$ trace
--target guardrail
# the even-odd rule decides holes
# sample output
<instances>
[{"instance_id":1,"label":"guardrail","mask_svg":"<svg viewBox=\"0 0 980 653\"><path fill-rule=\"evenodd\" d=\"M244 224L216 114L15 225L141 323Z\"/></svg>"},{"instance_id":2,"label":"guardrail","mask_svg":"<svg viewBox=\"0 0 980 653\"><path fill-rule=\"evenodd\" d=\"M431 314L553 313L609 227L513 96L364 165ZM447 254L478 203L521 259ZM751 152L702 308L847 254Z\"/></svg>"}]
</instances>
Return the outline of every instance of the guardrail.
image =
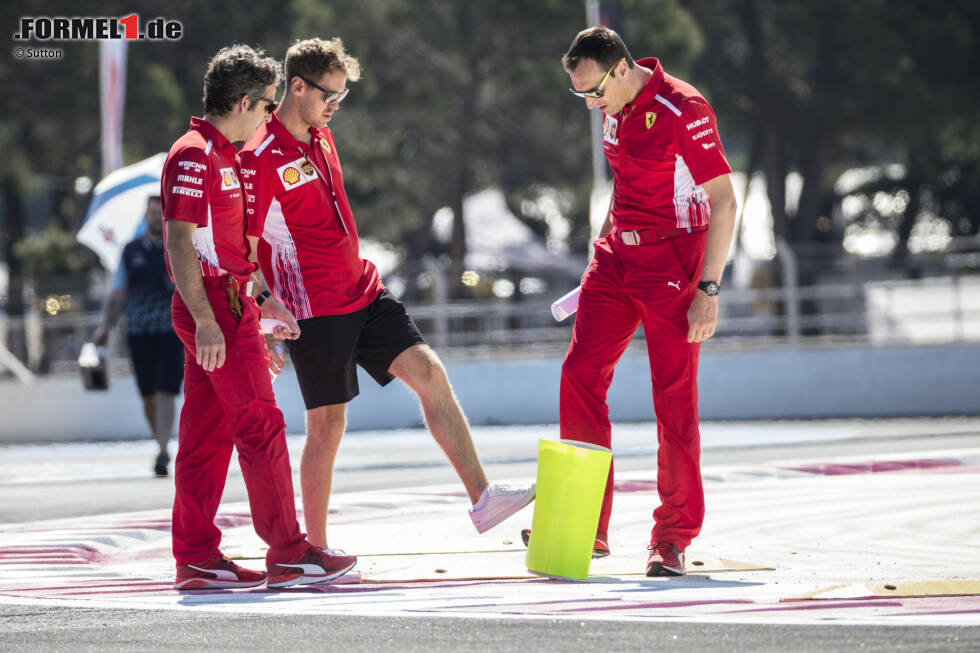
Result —
<instances>
[{"instance_id":1,"label":"guardrail","mask_svg":"<svg viewBox=\"0 0 980 653\"><path fill-rule=\"evenodd\" d=\"M953 276L926 280L827 284L794 288L742 289L726 288L720 306L719 329L709 345L713 347L754 347L766 345L853 341L877 344L905 344L980 341L980 276L965 277ZM411 304L407 307L428 341L448 358L503 355L512 356L543 351L562 351L569 343L573 319L557 324L550 314L550 298L515 302L504 300ZM35 372L74 371L79 350L103 318L98 312L51 315L35 312L21 319L0 318L0 348L11 342L26 343L26 367ZM110 355L117 365L125 365L126 348L118 334L110 342ZM0 366L12 372L17 363L0 358ZM642 327L635 337L634 347L644 340ZM16 373L26 379L23 366ZM795 303L800 310L788 310Z\"/></svg>"}]
</instances>

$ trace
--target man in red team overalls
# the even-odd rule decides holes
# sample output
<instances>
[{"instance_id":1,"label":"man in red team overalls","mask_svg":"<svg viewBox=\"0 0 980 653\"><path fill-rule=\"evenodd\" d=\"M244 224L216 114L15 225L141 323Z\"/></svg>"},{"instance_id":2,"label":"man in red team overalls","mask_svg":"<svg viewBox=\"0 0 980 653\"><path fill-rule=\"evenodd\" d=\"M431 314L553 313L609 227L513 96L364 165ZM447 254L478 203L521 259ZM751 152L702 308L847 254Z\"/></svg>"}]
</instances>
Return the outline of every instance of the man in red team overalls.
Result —
<instances>
[{"instance_id":1,"label":"man in red team overalls","mask_svg":"<svg viewBox=\"0 0 980 653\"><path fill-rule=\"evenodd\" d=\"M281 76L279 64L244 45L220 50L210 62L204 81L204 119L192 118L189 131L174 143L164 166L161 187L168 269L177 287L172 303L173 326L185 349L185 400L180 419L172 531L174 556L177 562L176 589L252 587L267 581L269 588L320 582L345 574L357 562L353 557L331 555L308 542L298 526L282 414L275 404L264 341L259 332L259 308L245 290L256 265L249 261L250 245L246 238L245 206L232 142L247 139L274 108L275 88ZM237 449L256 531L269 546L266 561L268 574L241 568L219 552L221 534L214 521L226 478L233 446ZM279 337L295 338L300 334L295 319L279 301L265 302L261 315L286 321L288 328L278 327Z\"/></svg>"},{"instance_id":2,"label":"man in red team overalls","mask_svg":"<svg viewBox=\"0 0 980 653\"><path fill-rule=\"evenodd\" d=\"M647 576L684 574L684 550L700 530L705 510L701 480L696 380L700 342L714 334L717 318L717 295L734 227L735 201L727 163L711 107L694 87L665 73L657 58L634 61L618 34L608 28L596 27L579 32L561 61L571 78L572 92L605 114L603 147L614 177L612 204L595 245L595 254L585 274L571 343L563 364L560 391L561 438L611 447L611 428L605 399L615 366L641 322L646 336L658 433L658 489L661 505L655 509ZM597 532L596 555L608 554L607 536L613 493L613 473L610 469Z\"/></svg>"},{"instance_id":3,"label":"man in red team overalls","mask_svg":"<svg viewBox=\"0 0 980 653\"><path fill-rule=\"evenodd\" d=\"M311 542L321 546L327 545L326 523L334 459L346 426L346 404L358 394L358 365L382 386L399 377L418 395L430 431L452 462L473 504L469 514L476 529L482 533L527 505L534 497L534 487L515 488L489 483L473 445L470 431L439 358L425 341L401 302L385 288L373 263L360 257L358 231L345 189L339 156L331 130L326 126L348 93L347 82L359 79L359 62L345 51L340 39L309 39L295 43L286 53L286 88L283 99L268 123L262 126L242 149L240 157L248 213L249 235L259 237L258 260L273 293L297 316L303 335L288 345L307 411L307 439L300 467L305 520ZM272 354L274 365L282 361Z\"/></svg>"}]
</instances>

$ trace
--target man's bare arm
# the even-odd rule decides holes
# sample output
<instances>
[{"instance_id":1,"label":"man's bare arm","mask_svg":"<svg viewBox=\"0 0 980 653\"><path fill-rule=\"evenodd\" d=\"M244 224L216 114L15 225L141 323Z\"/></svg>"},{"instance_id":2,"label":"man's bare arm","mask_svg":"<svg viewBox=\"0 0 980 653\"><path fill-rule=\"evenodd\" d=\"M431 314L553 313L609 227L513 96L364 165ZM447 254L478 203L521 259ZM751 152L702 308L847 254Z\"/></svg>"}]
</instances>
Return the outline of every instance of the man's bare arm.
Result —
<instances>
[{"instance_id":1,"label":"man's bare arm","mask_svg":"<svg viewBox=\"0 0 980 653\"><path fill-rule=\"evenodd\" d=\"M98 346L104 346L107 342L109 333L116 325L122 312L125 302L127 294L126 290L122 289L112 290L107 300L104 312L103 322L96 330L93 335L92 342Z\"/></svg>"},{"instance_id":2,"label":"man's bare arm","mask_svg":"<svg viewBox=\"0 0 980 653\"><path fill-rule=\"evenodd\" d=\"M217 322L204 288L200 266L192 239L197 224L178 220L169 220L167 224L166 237L166 246L176 286L181 298L195 320L196 328L196 361L205 371L210 372L224 365L226 353L224 336Z\"/></svg>"},{"instance_id":3,"label":"man's bare arm","mask_svg":"<svg viewBox=\"0 0 980 653\"><path fill-rule=\"evenodd\" d=\"M701 280L720 282L727 258L735 223L736 202L729 174L723 174L702 184L710 199L711 205L711 213ZM718 304L718 297L709 297L703 292L697 291L688 312L689 331L687 338L687 342L700 342L714 335L717 326Z\"/></svg>"}]
</instances>

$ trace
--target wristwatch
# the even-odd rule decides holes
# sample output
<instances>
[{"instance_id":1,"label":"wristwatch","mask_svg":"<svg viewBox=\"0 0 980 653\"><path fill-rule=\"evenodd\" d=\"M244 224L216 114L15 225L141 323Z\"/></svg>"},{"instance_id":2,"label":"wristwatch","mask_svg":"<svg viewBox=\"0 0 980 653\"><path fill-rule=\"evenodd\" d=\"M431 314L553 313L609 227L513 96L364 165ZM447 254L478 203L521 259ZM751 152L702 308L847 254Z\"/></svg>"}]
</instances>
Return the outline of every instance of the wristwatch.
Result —
<instances>
[{"instance_id":1,"label":"wristwatch","mask_svg":"<svg viewBox=\"0 0 980 653\"><path fill-rule=\"evenodd\" d=\"M712 297L716 297L719 293L720 287L718 283L714 281L700 281L698 284L698 289L704 292L707 296Z\"/></svg>"}]
</instances>

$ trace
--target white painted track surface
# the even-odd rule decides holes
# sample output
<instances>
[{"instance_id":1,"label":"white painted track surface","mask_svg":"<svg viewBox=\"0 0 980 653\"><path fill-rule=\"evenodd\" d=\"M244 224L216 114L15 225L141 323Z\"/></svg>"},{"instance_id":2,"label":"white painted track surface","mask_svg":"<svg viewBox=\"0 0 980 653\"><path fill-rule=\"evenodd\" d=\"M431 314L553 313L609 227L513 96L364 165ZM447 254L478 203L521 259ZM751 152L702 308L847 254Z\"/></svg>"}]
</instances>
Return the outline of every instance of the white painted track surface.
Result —
<instances>
[{"instance_id":1,"label":"white painted track surface","mask_svg":"<svg viewBox=\"0 0 980 653\"><path fill-rule=\"evenodd\" d=\"M701 535L688 550L688 577L652 580L642 575L655 499L653 424L621 425L614 430L618 471L609 558L594 562L588 583L536 578L527 573L518 530L530 526L532 507L482 536L476 534L466 513L468 502L431 438L422 431L354 433L342 445L331 511L330 544L359 555L360 581L274 592L265 589L179 593L172 590L168 503L173 483L145 478L153 447L147 442L0 447L0 591L0 604L268 614L311 614L494 618L573 618L577 620L658 620L733 623L821 623L903 625L980 625L980 526L975 505L980 492L980 420L953 419L715 424L703 426L707 518ZM557 437L556 427L475 428L474 437L494 480L531 481L538 437ZM264 546L252 531L235 461L220 514L226 553L260 569ZM157 507L136 512L104 511L127 498L104 493L137 492ZM290 437L291 455L295 468L303 439ZM34 515L16 508L36 496Z\"/></svg>"}]
</instances>

